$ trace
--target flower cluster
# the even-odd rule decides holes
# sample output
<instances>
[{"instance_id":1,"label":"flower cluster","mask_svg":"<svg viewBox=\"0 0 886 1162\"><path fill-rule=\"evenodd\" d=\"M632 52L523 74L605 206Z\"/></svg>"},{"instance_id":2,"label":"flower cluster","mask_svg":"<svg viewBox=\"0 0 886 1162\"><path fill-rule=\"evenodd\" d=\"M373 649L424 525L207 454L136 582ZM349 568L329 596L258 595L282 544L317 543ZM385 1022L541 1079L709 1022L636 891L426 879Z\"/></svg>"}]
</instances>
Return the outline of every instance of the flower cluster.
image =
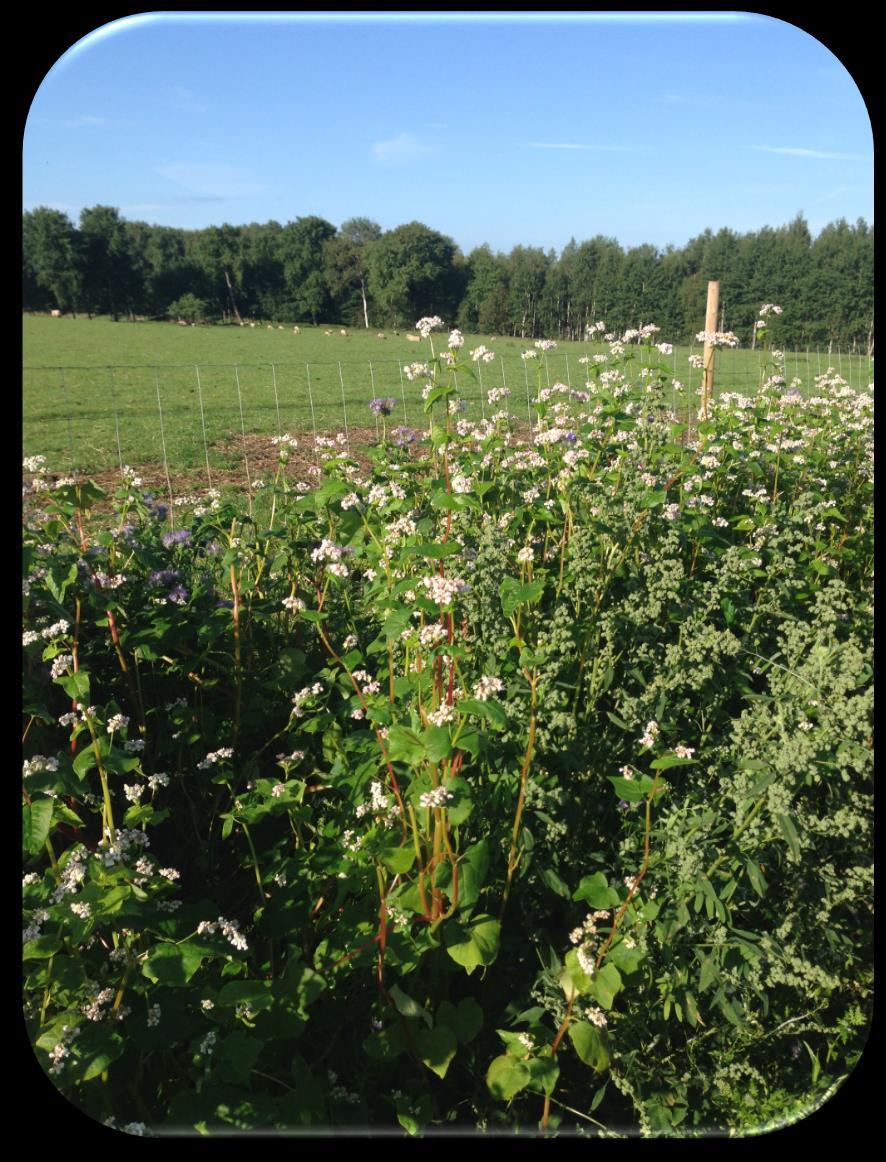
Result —
<instances>
[{"instance_id":1,"label":"flower cluster","mask_svg":"<svg viewBox=\"0 0 886 1162\"><path fill-rule=\"evenodd\" d=\"M418 320L416 324L416 329L423 338L428 338L432 330L441 329L445 325L442 319L438 316L424 317Z\"/></svg>"},{"instance_id":2,"label":"flower cluster","mask_svg":"<svg viewBox=\"0 0 886 1162\"><path fill-rule=\"evenodd\" d=\"M495 358L495 353L487 348L482 344L470 352L471 359L475 362L492 362Z\"/></svg>"},{"instance_id":3,"label":"flower cluster","mask_svg":"<svg viewBox=\"0 0 886 1162\"><path fill-rule=\"evenodd\" d=\"M707 346L718 347L727 347L734 348L739 346L739 338L731 331L723 332L719 331L709 332L703 331L696 334L696 341L703 343Z\"/></svg>"},{"instance_id":4,"label":"flower cluster","mask_svg":"<svg viewBox=\"0 0 886 1162\"><path fill-rule=\"evenodd\" d=\"M419 803L422 808L439 808L443 807L454 798L453 793L441 786L431 791L423 793L419 798Z\"/></svg>"},{"instance_id":5,"label":"flower cluster","mask_svg":"<svg viewBox=\"0 0 886 1162\"><path fill-rule=\"evenodd\" d=\"M653 746L656 738L661 731L656 721L650 720L646 725L644 733L639 741L643 747L648 748Z\"/></svg>"},{"instance_id":6,"label":"flower cluster","mask_svg":"<svg viewBox=\"0 0 886 1162\"><path fill-rule=\"evenodd\" d=\"M425 589L428 598L433 602L442 607L450 605L458 595L465 593L469 588L468 584L459 578L448 578L435 575L430 577L422 578L421 582Z\"/></svg>"},{"instance_id":7,"label":"flower cluster","mask_svg":"<svg viewBox=\"0 0 886 1162\"><path fill-rule=\"evenodd\" d=\"M295 717L302 717L305 713L304 708L305 704L312 698L322 693L324 689L322 683L317 682L312 685L305 687L298 691L293 695L291 700L294 707L293 713Z\"/></svg>"},{"instance_id":8,"label":"flower cluster","mask_svg":"<svg viewBox=\"0 0 886 1162\"><path fill-rule=\"evenodd\" d=\"M455 720L456 716L456 712L453 706L444 703L439 706L437 710L428 714L428 721L435 726L443 726Z\"/></svg>"},{"instance_id":9,"label":"flower cluster","mask_svg":"<svg viewBox=\"0 0 886 1162\"><path fill-rule=\"evenodd\" d=\"M372 399L369 403L369 408L375 415L384 416L389 416L393 411L396 406L396 399L393 397L379 397Z\"/></svg>"},{"instance_id":10,"label":"flower cluster","mask_svg":"<svg viewBox=\"0 0 886 1162\"><path fill-rule=\"evenodd\" d=\"M224 747L212 752L208 753L202 761L197 764L198 769L207 769L211 766L233 757L234 752L233 748L228 747Z\"/></svg>"},{"instance_id":11,"label":"flower cluster","mask_svg":"<svg viewBox=\"0 0 886 1162\"><path fill-rule=\"evenodd\" d=\"M487 701L490 697L500 695L504 689L504 682L499 678L495 676L484 676L479 679L479 681L474 684L472 692L475 699L479 701Z\"/></svg>"},{"instance_id":12,"label":"flower cluster","mask_svg":"<svg viewBox=\"0 0 886 1162\"><path fill-rule=\"evenodd\" d=\"M428 362L413 362L403 366L404 373L409 381L411 382L419 378L430 378L431 372Z\"/></svg>"},{"instance_id":13,"label":"flower cluster","mask_svg":"<svg viewBox=\"0 0 886 1162\"><path fill-rule=\"evenodd\" d=\"M218 916L217 921L201 921L197 927L197 935L213 934L220 929L222 934L235 949L242 951L248 951L248 944L245 938L239 931L239 922L235 920L228 920Z\"/></svg>"},{"instance_id":14,"label":"flower cluster","mask_svg":"<svg viewBox=\"0 0 886 1162\"><path fill-rule=\"evenodd\" d=\"M59 762L57 758L35 754L30 759L23 762L23 768L22 772L23 778L27 778L37 773L46 771L51 772L56 772L59 768Z\"/></svg>"}]
</instances>

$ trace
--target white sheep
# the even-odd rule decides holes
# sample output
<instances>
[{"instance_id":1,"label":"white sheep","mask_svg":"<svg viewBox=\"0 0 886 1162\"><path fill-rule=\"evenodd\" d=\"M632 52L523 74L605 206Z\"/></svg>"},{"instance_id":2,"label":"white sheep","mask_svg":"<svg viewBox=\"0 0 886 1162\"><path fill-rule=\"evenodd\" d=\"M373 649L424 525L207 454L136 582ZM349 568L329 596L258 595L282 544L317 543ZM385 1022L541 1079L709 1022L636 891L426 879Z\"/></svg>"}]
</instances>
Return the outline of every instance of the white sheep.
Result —
<instances>
[{"instance_id":1,"label":"white sheep","mask_svg":"<svg viewBox=\"0 0 886 1162\"><path fill-rule=\"evenodd\" d=\"M420 336L408 334L407 337L408 341L415 342L420 342Z\"/></svg>"},{"instance_id":2,"label":"white sheep","mask_svg":"<svg viewBox=\"0 0 886 1162\"><path fill-rule=\"evenodd\" d=\"M298 326L294 326L293 329L293 334L297 335L300 334L300 329Z\"/></svg>"}]
</instances>

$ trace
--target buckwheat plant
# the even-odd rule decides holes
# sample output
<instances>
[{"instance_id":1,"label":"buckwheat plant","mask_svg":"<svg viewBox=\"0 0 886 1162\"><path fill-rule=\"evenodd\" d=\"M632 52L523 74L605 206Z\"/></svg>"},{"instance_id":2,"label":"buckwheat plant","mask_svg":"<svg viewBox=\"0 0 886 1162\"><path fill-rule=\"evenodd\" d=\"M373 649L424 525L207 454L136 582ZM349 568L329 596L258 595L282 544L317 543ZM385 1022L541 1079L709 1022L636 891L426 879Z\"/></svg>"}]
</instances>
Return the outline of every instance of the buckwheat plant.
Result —
<instances>
[{"instance_id":1,"label":"buckwheat plant","mask_svg":"<svg viewBox=\"0 0 886 1162\"><path fill-rule=\"evenodd\" d=\"M581 385L549 382L538 346L533 422L527 434L504 412L476 423L460 410L457 382L478 373L482 359L440 317L417 322L428 357L411 368L425 395L426 433L400 429L357 457L343 433L307 438L317 467L296 472L293 437L278 437L278 466L254 507L231 491L162 506L128 468L111 496L83 478L57 482L43 457L25 461L23 612L23 938L26 1022L38 1059L59 1091L95 1119L140 1133L331 1132L369 1127L416 1136L428 1129L537 1135L743 1135L796 1119L820 1104L852 1070L865 1040L872 995L872 390L854 391L830 368L801 395L767 373L755 394L722 393L691 429L666 407L668 345L651 323L614 336ZM379 396L374 410L386 421L393 401Z\"/></svg>"}]
</instances>

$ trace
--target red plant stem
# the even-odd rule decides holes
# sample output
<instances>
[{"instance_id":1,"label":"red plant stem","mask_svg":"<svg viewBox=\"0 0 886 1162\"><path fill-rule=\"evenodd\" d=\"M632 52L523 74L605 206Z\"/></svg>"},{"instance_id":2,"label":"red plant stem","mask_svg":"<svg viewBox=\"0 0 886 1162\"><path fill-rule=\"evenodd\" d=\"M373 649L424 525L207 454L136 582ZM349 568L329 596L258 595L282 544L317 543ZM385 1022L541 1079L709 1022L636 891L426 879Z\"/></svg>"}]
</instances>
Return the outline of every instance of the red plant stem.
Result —
<instances>
[{"instance_id":1,"label":"red plant stem","mask_svg":"<svg viewBox=\"0 0 886 1162\"><path fill-rule=\"evenodd\" d=\"M137 715L140 733L146 733L146 724L143 706L137 691L133 685L131 673L127 665L123 651L116 620L112 609L108 607L107 612L109 630L123 675L128 689L131 701Z\"/></svg>"},{"instance_id":2,"label":"red plant stem","mask_svg":"<svg viewBox=\"0 0 886 1162\"><path fill-rule=\"evenodd\" d=\"M634 879L627 896L614 918L610 933L600 950L595 962L595 966L598 970L603 959L618 929L620 923L633 897L636 893L640 883L647 873L649 864L650 848L651 808L661 772L656 772L652 786L646 800L644 839L644 851L643 860L640 871Z\"/></svg>"},{"instance_id":3,"label":"red plant stem","mask_svg":"<svg viewBox=\"0 0 886 1162\"><path fill-rule=\"evenodd\" d=\"M380 934L377 934L365 943L357 948L339 958L330 967L334 968L364 951L380 940Z\"/></svg>"},{"instance_id":4,"label":"red plant stem","mask_svg":"<svg viewBox=\"0 0 886 1162\"><path fill-rule=\"evenodd\" d=\"M379 931L378 935L379 947L377 962L377 983L380 990L383 988L384 978L384 957L386 948L387 922L386 896L383 894L381 899L379 921Z\"/></svg>"}]
</instances>

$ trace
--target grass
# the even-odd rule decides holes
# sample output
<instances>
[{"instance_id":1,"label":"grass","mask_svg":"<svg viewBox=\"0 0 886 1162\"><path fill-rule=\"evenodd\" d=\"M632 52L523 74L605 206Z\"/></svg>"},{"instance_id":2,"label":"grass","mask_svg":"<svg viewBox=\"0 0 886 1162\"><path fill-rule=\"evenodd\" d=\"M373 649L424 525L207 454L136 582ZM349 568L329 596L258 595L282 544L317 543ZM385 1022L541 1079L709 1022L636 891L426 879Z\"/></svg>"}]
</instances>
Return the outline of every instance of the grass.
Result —
<instances>
[{"instance_id":1,"label":"grass","mask_svg":"<svg viewBox=\"0 0 886 1162\"><path fill-rule=\"evenodd\" d=\"M141 465L165 462L173 473L201 466L208 451L211 465L222 468L235 456L242 434L339 430L373 423L365 405L374 396L394 396L399 403L389 425L424 426L420 381L409 382L401 366L428 356L428 344L408 342L405 332L379 340L375 329L340 334L340 328L302 326L298 336L290 328L182 327L175 324L24 316L23 452L46 454L53 468L98 471L122 462ZM497 361L479 366L480 381L461 384L471 419L489 412L484 391L505 384L511 388L510 410L520 418L526 415L527 390L534 395L537 371L519 357L531 342L515 337L466 336L467 351L483 342L496 351ZM856 387L865 385L873 373L867 357L788 352L786 377L799 376L808 390L815 375L832 365ZM724 350L718 354L717 390L753 391L760 379L760 352ZM566 382L580 388L585 377L579 357L606 349L601 345L565 342L545 357L543 383ZM698 386L700 373L688 368L688 347L677 347L665 363L690 390ZM689 400L685 394L672 399L681 412ZM445 334L434 337L437 350L445 345Z\"/></svg>"}]
</instances>

